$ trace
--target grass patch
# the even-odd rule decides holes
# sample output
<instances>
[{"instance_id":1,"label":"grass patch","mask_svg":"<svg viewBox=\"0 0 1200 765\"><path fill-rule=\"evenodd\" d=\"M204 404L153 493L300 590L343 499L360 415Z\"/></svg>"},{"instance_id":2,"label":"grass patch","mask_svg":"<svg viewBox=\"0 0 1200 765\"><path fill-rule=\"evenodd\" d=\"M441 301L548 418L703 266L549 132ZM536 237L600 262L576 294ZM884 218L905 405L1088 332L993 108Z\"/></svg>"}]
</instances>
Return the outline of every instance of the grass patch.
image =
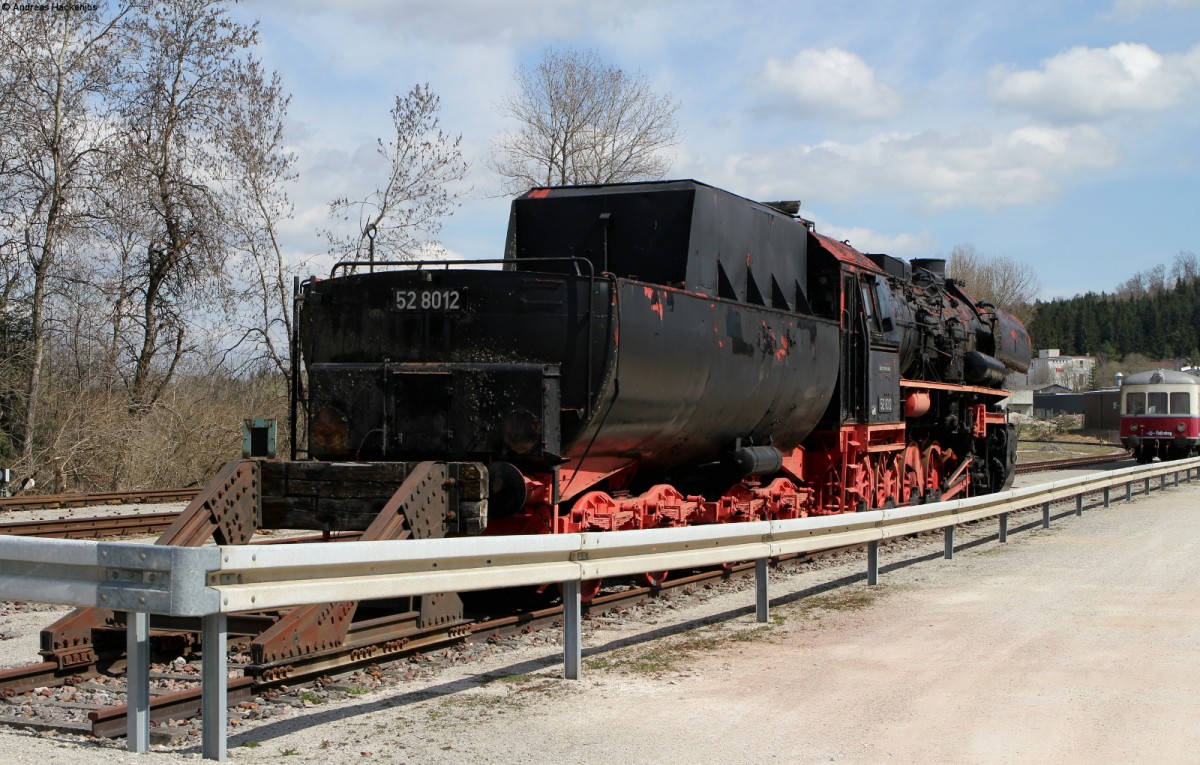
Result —
<instances>
[{"instance_id":1,"label":"grass patch","mask_svg":"<svg viewBox=\"0 0 1200 765\"><path fill-rule=\"evenodd\" d=\"M312 691L304 690L299 693L298 697L302 702L306 702L313 705L318 705L324 702L324 699Z\"/></svg>"},{"instance_id":2,"label":"grass patch","mask_svg":"<svg viewBox=\"0 0 1200 765\"><path fill-rule=\"evenodd\" d=\"M623 649L586 659L583 664L591 671L614 671L624 674L668 674L680 672L684 663L703 653L708 653L730 645L770 639L772 635L771 628L766 626L735 630L714 626L686 635L658 639L645 648ZM782 618L775 623L782 624Z\"/></svg>"},{"instance_id":3,"label":"grass patch","mask_svg":"<svg viewBox=\"0 0 1200 765\"><path fill-rule=\"evenodd\" d=\"M817 595L807 598L803 602L811 608L835 611L858 611L864 609L873 603L876 598L875 592L865 589L848 589L840 592Z\"/></svg>"},{"instance_id":4,"label":"grass patch","mask_svg":"<svg viewBox=\"0 0 1200 765\"><path fill-rule=\"evenodd\" d=\"M494 678L494 682L505 683L523 683L530 682L535 678L528 674L515 674Z\"/></svg>"}]
</instances>

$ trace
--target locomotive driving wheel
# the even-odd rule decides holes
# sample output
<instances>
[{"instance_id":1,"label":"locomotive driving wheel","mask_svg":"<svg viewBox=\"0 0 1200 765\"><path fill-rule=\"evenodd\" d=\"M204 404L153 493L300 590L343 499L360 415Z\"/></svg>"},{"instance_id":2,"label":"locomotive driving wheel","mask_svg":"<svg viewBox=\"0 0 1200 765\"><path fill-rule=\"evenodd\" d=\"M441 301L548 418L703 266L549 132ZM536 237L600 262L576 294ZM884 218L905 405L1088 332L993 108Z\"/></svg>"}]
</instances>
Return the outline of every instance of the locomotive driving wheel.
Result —
<instances>
[{"instance_id":1,"label":"locomotive driving wheel","mask_svg":"<svg viewBox=\"0 0 1200 765\"><path fill-rule=\"evenodd\" d=\"M876 497L876 477L869 457L863 456L854 466L855 475L850 484L849 493L856 497L856 510L860 511L873 508Z\"/></svg>"},{"instance_id":2,"label":"locomotive driving wheel","mask_svg":"<svg viewBox=\"0 0 1200 765\"><path fill-rule=\"evenodd\" d=\"M900 486L900 504L906 504L915 501L919 501L923 495L924 487L924 472L921 453L917 446L909 444L902 456L897 459L902 462Z\"/></svg>"},{"instance_id":3,"label":"locomotive driving wheel","mask_svg":"<svg viewBox=\"0 0 1200 765\"><path fill-rule=\"evenodd\" d=\"M590 603L599 595L602 585L602 579L593 579L591 580L584 580L580 582L580 599L582 603Z\"/></svg>"},{"instance_id":4,"label":"locomotive driving wheel","mask_svg":"<svg viewBox=\"0 0 1200 765\"><path fill-rule=\"evenodd\" d=\"M882 454L877 462L876 475L876 496L875 507L893 507L897 504L900 494L900 482L902 474L902 463L899 457L886 454Z\"/></svg>"},{"instance_id":5,"label":"locomotive driving wheel","mask_svg":"<svg viewBox=\"0 0 1200 765\"><path fill-rule=\"evenodd\" d=\"M944 472L945 457L942 448L935 443L926 448L922 456L922 464L924 471L924 495L926 501L938 501L941 496L941 483L945 477Z\"/></svg>"},{"instance_id":6,"label":"locomotive driving wheel","mask_svg":"<svg viewBox=\"0 0 1200 765\"><path fill-rule=\"evenodd\" d=\"M643 586L652 587L660 587L667 579L669 571L656 571L654 572L645 572L638 575L637 579Z\"/></svg>"}]
</instances>

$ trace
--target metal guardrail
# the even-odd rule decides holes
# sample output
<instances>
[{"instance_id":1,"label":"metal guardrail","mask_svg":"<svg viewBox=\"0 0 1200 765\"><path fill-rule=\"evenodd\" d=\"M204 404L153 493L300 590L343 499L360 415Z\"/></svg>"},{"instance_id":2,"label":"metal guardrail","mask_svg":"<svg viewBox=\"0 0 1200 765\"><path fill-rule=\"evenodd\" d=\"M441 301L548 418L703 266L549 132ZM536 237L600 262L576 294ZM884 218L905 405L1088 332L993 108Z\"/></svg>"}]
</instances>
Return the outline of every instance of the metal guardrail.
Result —
<instances>
[{"instance_id":1,"label":"metal guardrail","mask_svg":"<svg viewBox=\"0 0 1200 765\"><path fill-rule=\"evenodd\" d=\"M998 516L1001 542L1007 541L1007 513L1042 504L1044 526L1050 526L1050 503L1075 497L1077 515L1083 512L1083 496L1101 491L1108 507L1112 488L1124 485L1126 502L1133 497L1133 484L1142 482L1147 495L1155 478L1166 489L1168 479L1200 477L1200 457L1067 479L983 497L859 513L778 521L603 533L267 546L177 547L132 543L0 537L0 599L101 607L128 612L128 750L147 752L149 736L149 614L202 617L203 662L203 757L226 760L227 696L226 657L227 615L238 611L281 608L353 598L359 600L559 582L563 585L565 677L580 677L581 581L652 571L680 569L746 560L756 560L756 618L767 622L767 560L775 556L868 544L868 585L878 583L878 542L938 528L945 530L945 558L953 555L953 529L958 524Z\"/></svg>"}]
</instances>

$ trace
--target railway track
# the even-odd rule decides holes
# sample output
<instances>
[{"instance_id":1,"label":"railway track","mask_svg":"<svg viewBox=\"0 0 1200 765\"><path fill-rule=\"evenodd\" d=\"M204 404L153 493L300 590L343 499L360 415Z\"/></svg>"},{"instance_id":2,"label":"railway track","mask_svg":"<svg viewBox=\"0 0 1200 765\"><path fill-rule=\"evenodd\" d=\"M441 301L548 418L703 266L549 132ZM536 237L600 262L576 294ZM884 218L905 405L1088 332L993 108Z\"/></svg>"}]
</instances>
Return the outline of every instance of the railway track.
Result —
<instances>
[{"instance_id":1,"label":"railway track","mask_svg":"<svg viewBox=\"0 0 1200 765\"><path fill-rule=\"evenodd\" d=\"M52 538L93 538L113 536L144 535L159 533L167 528L179 513L163 512L106 516L76 517L30 521L12 521L0 524L0 535L29 536ZM0 511L23 511L53 509L70 509L122 504L188 502L198 491L194 489L165 490L58 495L34 495L19 497L0 498ZM1128 458L1128 451L1118 451L1111 454L1088 456L1020 464L1015 468L1018 475L1098 464Z\"/></svg>"},{"instance_id":2,"label":"railway track","mask_svg":"<svg viewBox=\"0 0 1200 765\"><path fill-rule=\"evenodd\" d=\"M469 621L417 630L417 613L402 613L355 621L342 645L266 665L254 665L249 654L249 642L279 620L279 613L240 614L229 623L231 653L228 666L242 675L229 681L229 703L232 708L254 707L260 699L292 691L302 703L305 684L328 682L330 676L351 673L379 674L382 666L400 670L431 652L456 650L461 645L497 642L508 636L540 630L562 620L562 609L558 605L517 611L503 616L477 615ZM0 723L105 737L123 736L127 728L124 698L124 659L119 648L99 652L94 663L65 670L51 661L0 671ZM196 734L193 721L201 707L199 622L151 620L157 663L151 667L152 699L150 714L158 741ZM624 610L665 595L731 584L753 574L752 562L727 569L678 573L652 588L621 581L584 606L586 615ZM85 529L70 529L72 523L112 522L108 528L119 528L122 521L141 517L144 529L171 521L176 513L65 520L53 522L33 521L11 524L27 535L110 534L101 524ZM1113 460L1114 454L1032 464L1027 469L1049 470ZM854 546L774 562L777 567L808 563L863 548ZM283 543L326 538L309 536L255 541L259 543ZM904 548L909 539L893 540L888 549ZM123 631L118 623L111 632ZM338 535L343 540L357 535Z\"/></svg>"},{"instance_id":3,"label":"railway track","mask_svg":"<svg viewBox=\"0 0 1200 765\"><path fill-rule=\"evenodd\" d=\"M167 503L190 501L199 492L197 488L145 490L114 492L101 492L82 494L32 495L23 495L8 497L0 497L0 511L9 510L29 510L88 507L107 505Z\"/></svg>"},{"instance_id":4,"label":"railway track","mask_svg":"<svg viewBox=\"0 0 1200 765\"><path fill-rule=\"evenodd\" d=\"M1093 455L1027 463L1023 464L1019 463L1014 471L1018 474L1026 474L1072 468L1107 463L1130 458L1130 454L1126 449L1109 454Z\"/></svg>"}]
</instances>

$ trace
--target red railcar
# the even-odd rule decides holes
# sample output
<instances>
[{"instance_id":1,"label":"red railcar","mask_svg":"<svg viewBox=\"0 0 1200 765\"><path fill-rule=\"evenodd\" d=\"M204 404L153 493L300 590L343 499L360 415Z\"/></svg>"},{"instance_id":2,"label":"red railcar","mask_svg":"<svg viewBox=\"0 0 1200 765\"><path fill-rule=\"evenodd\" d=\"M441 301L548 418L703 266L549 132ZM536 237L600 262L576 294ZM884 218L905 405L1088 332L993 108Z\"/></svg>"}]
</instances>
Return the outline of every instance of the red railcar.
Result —
<instances>
[{"instance_id":1,"label":"red railcar","mask_svg":"<svg viewBox=\"0 0 1200 765\"><path fill-rule=\"evenodd\" d=\"M1132 375L1122 380L1121 395L1121 440L1123 445L1131 450L1139 463L1149 463L1156 457L1165 460L1178 459L1194 455L1200 443L1200 379L1190 373L1170 370L1155 370Z\"/></svg>"}]
</instances>

